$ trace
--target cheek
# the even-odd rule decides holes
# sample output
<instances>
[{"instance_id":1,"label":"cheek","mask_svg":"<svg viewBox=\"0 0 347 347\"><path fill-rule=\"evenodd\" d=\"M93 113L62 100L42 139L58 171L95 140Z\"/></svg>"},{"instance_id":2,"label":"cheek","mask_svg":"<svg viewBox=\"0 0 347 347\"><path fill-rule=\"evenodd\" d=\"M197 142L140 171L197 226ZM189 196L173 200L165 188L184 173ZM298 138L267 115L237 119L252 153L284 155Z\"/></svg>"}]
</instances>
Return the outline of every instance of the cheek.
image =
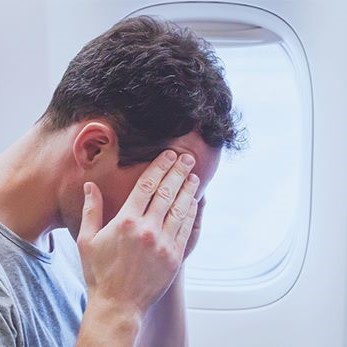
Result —
<instances>
[{"instance_id":1,"label":"cheek","mask_svg":"<svg viewBox=\"0 0 347 347\"><path fill-rule=\"evenodd\" d=\"M103 219L104 225L105 225L112 219L117 215L127 198L128 194L125 193L127 192L120 192L118 191L113 194L108 192L103 195L103 214L104 212Z\"/></svg>"},{"instance_id":2,"label":"cheek","mask_svg":"<svg viewBox=\"0 0 347 347\"><path fill-rule=\"evenodd\" d=\"M200 185L195 195L195 199L199 202L204 195L205 191L205 185L201 184Z\"/></svg>"},{"instance_id":3,"label":"cheek","mask_svg":"<svg viewBox=\"0 0 347 347\"><path fill-rule=\"evenodd\" d=\"M196 200L197 198L198 203L205 194L206 189L213 178L217 170L218 164L218 162L215 163L212 163L215 165L212 165L206 169L195 172L199 177L200 179L200 184L196 194L195 195Z\"/></svg>"},{"instance_id":4,"label":"cheek","mask_svg":"<svg viewBox=\"0 0 347 347\"><path fill-rule=\"evenodd\" d=\"M119 177L110 184L103 187L104 217L104 224L107 224L110 220L116 216L128 198L132 190L135 185L139 175L138 174L134 175L129 174L124 177L123 176Z\"/></svg>"},{"instance_id":5,"label":"cheek","mask_svg":"<svg viewBox=\"0 0 347 347\"><path fill-rule=\"evenodd\" d=\"M107 225L115 216L118 212L117 210L116 212L116 207L111 205L112 204L106 203L108 204L104 204L104 210L103 225Z\"/></svg>"}]
</instances>

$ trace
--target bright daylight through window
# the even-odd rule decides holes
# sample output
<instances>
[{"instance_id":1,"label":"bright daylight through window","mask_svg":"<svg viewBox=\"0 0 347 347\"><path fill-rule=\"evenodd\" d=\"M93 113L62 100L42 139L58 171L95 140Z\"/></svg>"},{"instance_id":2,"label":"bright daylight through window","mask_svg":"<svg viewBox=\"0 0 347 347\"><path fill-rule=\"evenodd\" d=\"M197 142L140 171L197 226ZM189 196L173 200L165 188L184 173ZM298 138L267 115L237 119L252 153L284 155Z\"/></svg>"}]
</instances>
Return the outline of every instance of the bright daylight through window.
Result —
<instances>
[{"instance_id":1,"label":"bright daylight through window","mask_svg":"<svg viewBox=\"0 0 347 347\"><path fill-rule=\"evenodd\" d=\"M227 153L223 153L219 171L207 190L207 203L202 233L198 246L188 262L187 275L189 279L206 278L205 285L209 284L208 279L221 283L226 280L236 281L257 276L273 268L286 255L292 236L295 216L300 196L299 186L301 138L299 99L296 87L295 74L292 63L282 46L277 43L260 45L249 45L238 47L229 46L217 47L217 53L224 63L227 77L234 96L234 106L243 116L242 125L247 128L248 145L242 152L234 157Z\"/></svg>"}]
</instances>

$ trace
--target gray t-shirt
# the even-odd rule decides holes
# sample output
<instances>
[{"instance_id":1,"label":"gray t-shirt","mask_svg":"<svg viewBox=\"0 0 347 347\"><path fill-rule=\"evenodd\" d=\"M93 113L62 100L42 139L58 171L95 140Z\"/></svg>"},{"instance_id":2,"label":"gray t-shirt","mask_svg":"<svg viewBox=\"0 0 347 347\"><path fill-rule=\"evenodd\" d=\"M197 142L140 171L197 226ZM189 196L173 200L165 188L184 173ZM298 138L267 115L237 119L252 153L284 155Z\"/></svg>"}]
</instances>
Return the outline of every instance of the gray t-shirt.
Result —
<instances>
[{"instance_id":1,"label":"gray t-shirt","mask_svg":"<svg viewBox=\"0 0 347 347\"><path fill-rule=\"evenodd\" d=\"M23 240L0 223L0 346L8 347L17 346L44 347L67 347L74 346L82 317L86 304L86 292L77 247L67 230L61 229L54 231L51 236L52 252L48 253L43 252L31 244Z\"/></svg>"}]
</instances>

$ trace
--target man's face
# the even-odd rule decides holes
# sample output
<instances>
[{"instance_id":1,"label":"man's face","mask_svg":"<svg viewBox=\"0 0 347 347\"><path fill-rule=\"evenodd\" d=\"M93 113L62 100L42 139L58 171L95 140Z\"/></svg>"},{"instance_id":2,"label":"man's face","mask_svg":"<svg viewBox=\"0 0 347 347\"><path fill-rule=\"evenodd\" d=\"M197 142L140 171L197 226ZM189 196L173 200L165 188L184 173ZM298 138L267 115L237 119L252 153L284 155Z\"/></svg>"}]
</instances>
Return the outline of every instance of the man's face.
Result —
<instances>
[{"instance_id":1,"label":"man's face","mask_svg":"<svg viewBox=\"0 0 347 347\"><path fill-rule=\"evenodd\" d=\"M196 164L192 171L200 178L200 186L195 196L198 201L203 197L206 187L212 178L216 171L219 163L221 150L212 148L205 143L198 134L192 132L174 140L168 148L173 149L178 155L182 153L188 153L194 156ZM104 199L104 222L105 224L117 214L126 200L139 177L149 164L147 163L142 163L118 170L117 177L112 179L110 177L103 182L108 182L104 187L100 187L102 191Z\"/></svg>"}]
</instances>

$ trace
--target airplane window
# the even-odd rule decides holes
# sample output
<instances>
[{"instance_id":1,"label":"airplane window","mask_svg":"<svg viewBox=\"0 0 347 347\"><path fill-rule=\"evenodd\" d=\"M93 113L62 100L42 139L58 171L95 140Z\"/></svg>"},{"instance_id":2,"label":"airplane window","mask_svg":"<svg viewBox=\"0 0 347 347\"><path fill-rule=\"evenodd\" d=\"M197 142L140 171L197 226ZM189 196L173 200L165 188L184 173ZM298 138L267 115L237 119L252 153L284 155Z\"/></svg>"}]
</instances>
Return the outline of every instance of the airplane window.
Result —
<instances>
[{"instance_id":1,"label":"airplane window","mask_svg":"<svg viewBox=\"0 0 347 347\"><path fill-rule=\"evenodd\" d=\"M243 123L247 130L248 145L240 154L233 158L229 153L223 152L220 167L206 194L208 203L205 210L203 230L198 246L189 261L188 274L190 269L209 271L215 277L227 275L229 279L237 279L242 276L257 275L265 270L272 255L274 267L288 249L288 241L291 237L293 225L293 217L297 212L297 202L300 197L299 187L301 135L299 99L295 83L293 67L284 51L278 43L241 47L225 46L216 48L218 55L224 63L227 78L234 96L234 104L243 117Z\"/></svg>"},{"instance_id":2,"label":"airplane window","mask_svg":"<svg viewBox=\"0 0 347 347\"><path fill-rule=\"evenodd\" d=\"M182 2L149 6L133 12L130 16L143 14L158 16L174 21L183 27L188 26L213 44L225 67L226 77L234 96L234 108L244 116L242 124L247 130L248 143L244 150L235 155L224 152L219 169L206 191L207 202L201 235L198 245L187 261L185 265L187 302L189 309L224 310L253 308L270 304L283 297L294 286L304 264L310 228L313 123L312 90L309 68L303 45L293 30L279 16L252 6L211 2Z\"/></svg>"}]
</instances>

